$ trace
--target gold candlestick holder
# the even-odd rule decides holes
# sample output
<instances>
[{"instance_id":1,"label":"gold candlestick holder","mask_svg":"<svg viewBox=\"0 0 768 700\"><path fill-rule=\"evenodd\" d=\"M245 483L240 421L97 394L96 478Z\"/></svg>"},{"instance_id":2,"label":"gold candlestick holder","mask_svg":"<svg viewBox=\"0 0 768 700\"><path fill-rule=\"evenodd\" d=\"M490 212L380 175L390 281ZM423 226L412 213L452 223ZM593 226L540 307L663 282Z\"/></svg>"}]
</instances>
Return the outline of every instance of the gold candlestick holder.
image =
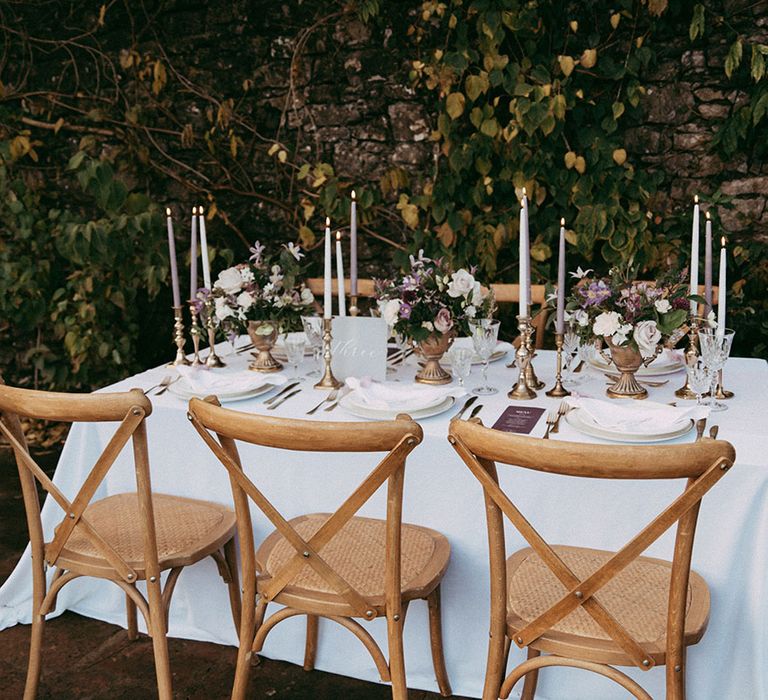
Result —
<instances>
[{"instance_id":1,"label":"gold candlestick holder","mask_svg":"<svg viewBox=\"0 0 768 700\"><path fill-rule=\"evenodd\" d=\"M350 299L349 316L355 317L359 315L358 300L358 295L350 295Z\"/></svg>"},{"instance_id":2,"label":"gold candlestick holder","mask_svg":"<svg viewBox=\"0 0 768 700\"><path fill-rule=\"evenodd\" d=\"M734 397L734 392L724 389L723 384L723 371L721 368L718 372L718 380L715 393L715 398L718 400L726 400Z\"/></svg>"},{"instance_id":3,"label":"gold candlestick holder","mask_svg":"<svg viewBox=\"0 0 768 700\"><path fill-rule=\"evenodd\" d=\"M205 303L207 312L206 317L206 324L209 347L209 352L204 363L208 368L218 368L227 366L215 352L215 333L214 310L214 305L213 298L209 297Z\"/></svg>"},{"instance_id":4,"label":"gold candlestick holder","mask_svg":"<svg viewBox=\"0 0 768 700\"><path fill-rule=\"evenodd\" d=\"M529 337L531 329L529 316L517 316L518 326L521 337L521 341L516 352L516 364L519 369L519 377L517 382L513 388L507 394L508 398L516 400L529 400L534 398L538 395L528 383L528 369L531 358L531 354L529 348Z\"/></svg>"},{"instance_id":5,"label":"gold candlestick holder","mask_svg":"<svg viewBox=\"0 0 768 700\"><path fill-rule=\"evenodd\" d=\"M686 366L690 366L694 364L698 355L696 346L699 326L697 317L691 317L691 326L689 332L689 346L685 354L685 362ZM697 397L690 387L687 372L683 386L675 391L675 397L685 400L696 400Z\"/></svg>"},{"instance_id":6,"label":"gold candlestick holder","mask_svg":"<svg viewBox=\"0 0 768 700\"><path fill-rule=\"evenodd\" d=\"M536 355L533 338L533 336L535 329L530 321L530 315L528 318L528 331L526 343L530 359L526 371L526 380L529 387L537 390L542 388L546 385L544 382L538 379L533 366L533 359Z\"/></svg>"},{"instance_id":7,"label":"gold candlestick holder","mask_svg":"<svg viewBox=\"0 0 768 700\"><path fill-rule=\"evenodd\" d=\"M564 388L562 381L562 350L564 342L564 333L555 333L556 354L556 373L555 384L552 388L544 393L548 396L558 398L572 395L571 392Z\"/></svg>"},{"instance_id":8,"label":"gold candlestick holder","mask_svg":"<svg viewBox=\"0 0 768 700\"><path fill-rule=\"evenodd\" d=\"M187 359L184 350L185 343L183 319L182 312L183 306L174 306L173 308L175 321L173 339L177 349L175 359L169 363L169 366L189 365L191 363Z\"/></svg>"},{"instance_id":9,"label":"gold candlestick holder","mask_svg":"<svg viewBox=\"0 0 768 700\"><path fill-rule=\"evenodd\" d=\"M322 378L313 387L323 389L336 389L342 386L342 382L336 379L333 374L331 366L332 354L332 319L323 318L323 350L324 370Z\"/></svg>"},{"instance_id":10,"label":"gold candlestick holder","mask_svg":"<svg viewBox=\"0 0 768 700\"><path fill-rule=\"evenodd\" d=\"M201 330L198 320L198 314L195 300L190 300L188 303L191 316L191 323L190 334L192 338L194 353L193 358L190 364L193 366L199 366L203 364L199 355L199 350Z\"/></svg>"}]
</instances>

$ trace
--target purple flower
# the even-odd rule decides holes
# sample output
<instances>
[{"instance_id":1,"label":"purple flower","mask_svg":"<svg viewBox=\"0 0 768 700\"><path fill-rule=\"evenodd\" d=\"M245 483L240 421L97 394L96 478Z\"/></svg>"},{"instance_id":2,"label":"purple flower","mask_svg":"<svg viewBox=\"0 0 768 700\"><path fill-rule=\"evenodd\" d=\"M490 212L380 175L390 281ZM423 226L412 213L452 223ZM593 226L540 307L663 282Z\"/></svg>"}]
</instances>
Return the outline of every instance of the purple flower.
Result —
<instances>
[{"instance_id":1,"label":"purple flower","mask_svg":"<svg viewBox=\"0 0 768 700\"><path fill-rule=\"evenodd\" d=\"M261 257L265 249L265 245L261 245L259 241L256 241L253 246L248 249L253 254L249 257L249 261L253 262L255 266L259 266L261 262Z\"/></svg>"},{"instance_id":2,"label":"purple flower","mask_svg":"<svg viewBox=\"0 0 768 700\"><path fill-rule=\"evenodd\" d=\"M405 319L409 319L411 315L412 307L409 303L403 302L400 307L399 314L400 318Z\"/></svg>"},{"instance_id":3,"label":"purple flower","mask_svg":"<svg viewBox=\"0 0 768 700\"><path fill-rule=\"evenodd\" d=\"M584 299L582 306L586 307L600 304L607 299L611 297L611 290L602 280L590 283L587 287L581 286L578 291Z\"/></svg>"}]
</instances>

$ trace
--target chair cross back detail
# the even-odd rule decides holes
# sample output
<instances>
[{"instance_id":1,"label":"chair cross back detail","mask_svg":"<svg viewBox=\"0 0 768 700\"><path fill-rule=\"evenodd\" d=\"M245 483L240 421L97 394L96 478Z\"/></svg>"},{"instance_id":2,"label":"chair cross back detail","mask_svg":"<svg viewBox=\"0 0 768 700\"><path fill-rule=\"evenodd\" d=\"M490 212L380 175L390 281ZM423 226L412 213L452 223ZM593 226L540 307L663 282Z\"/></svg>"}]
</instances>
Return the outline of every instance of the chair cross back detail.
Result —
<instances>
[{"instance_id":1,"label":"chair cross back detail","mask_svg":"<svg viewBox=\"0 0 768 700\"><path fill-rule=\"evenodd\" d=\"M733 464L732 460L721 455L695 473L685 474L671 474L667 476L689 476L684 492L626 544L593 572L582 580L544 539L512 502L499 485L494 461L478 455L463 439L462 432L476 445L478 436L472 435L473 425L458 425L455 420L448 438L456 451L482 485L489 511L493 505L510 520L541 560L563 585L568 590L560 599L518 631L514 638L515 643L522 648L530 645L578 608L582 608L595 622L627 655L639 669L648 670L654 666L653 658L619 621L599 602L595 595L642 554L647 548L677 522L683 523L687 519L686 527L691 528L690 541L701 500ZM550 464L546 468L523 462L520 466L557 473L576 475L576 468L559 469ZM653 475L646 469L638 472L636 478L664 478L661 474ZM612 476L605 471L595 468L583 476ZM690 550L682 557L689 560ZM677 557L680 543L675 547ZM625 473L624 478L632 478Z\"/></svg>"},{"instance_id":2,"label":"chair cross back detail","mask_svg":"<svg viewBox=\"0 0 768 700\"><path fill-rule=\"evenodd\" d=\"M83 514L97 490L126 444L133 438L135 452L146 456L146 428L144 422L147 412L139 400L136 405L130 407L106 446L94 464L74 499L70 501L45 473L30 455L26 447L17 414L3 413L0 422L0 430L9 442L17 459L64 511L64 517L55 529L55 535L46 548L45 556L48 566L54 566L75 529L79 524L81 532L98 552L113 566L118 575L128 583L134 582L137 577L136 572L87 520ZM147 472L138 479L140 492L142 483L148 483L147 459L136 459L137 474L144 468Z\"/></svg>"},{"instance_id":3,"label":"chair cross back detail","mask_svg":"<svg viewBox=\"0 0 768 700\"><path fill-rule=\"evenodd\" d=\"M390 489L396 489L395 500L400 501L406 456L421 442L417 435L408 433L401 437L363 481L311 537L305 540L243 471L238 452L233 439L217 430L218 443L195 413L195 403L199 406L205 402L193 400L190 405L189 419L204 441L227 470L233 484L252 500L291 546L296 551L271 578L270 582L260 593L267 602L274 600L301 570L304 564L309 565L358 615L373 620L378 614L376 608L323 558L320 551L351 519L385 481L390 480ZM391 564L399 569L399 533L389 532L387 545L393 547ZM388 508L392 507L392 498L388 498ZM236 496L236 508L242 507Z\"/></svg>"}]
</instances>

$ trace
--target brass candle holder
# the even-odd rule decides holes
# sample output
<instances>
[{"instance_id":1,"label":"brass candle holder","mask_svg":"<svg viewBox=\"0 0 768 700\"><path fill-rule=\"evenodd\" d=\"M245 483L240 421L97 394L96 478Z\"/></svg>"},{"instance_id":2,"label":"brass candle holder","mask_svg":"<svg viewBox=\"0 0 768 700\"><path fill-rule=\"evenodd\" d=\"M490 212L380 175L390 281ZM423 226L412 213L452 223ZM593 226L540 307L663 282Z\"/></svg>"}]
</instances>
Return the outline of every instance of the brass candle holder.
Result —
<instances>
[{"instance_id":1,"label":"brass candle holder","mask_svg":"<svg viewBox=\"0 0 768 700\"><path fill-rule=\"evenodd\" d=\"M718 380L715 395L715 399L720 400L726 400L734 397L734 392L724 389L723 384L723 371L721 368L718 372Z\"/></svg>"},{"instance_id":2,"label":"brass candle holder","mask_svg":"<svg viewBox=\"0 0 768 700\"><path fill-rule=\"evenodd\" d=\"M552 397L559 398L571 395L571 392L564 388L562 381L562 350L564 342L564 333L555 333L556 354L556 373L555 384L552 389L545 392L546 395Z\"/></svg>"},{"instance_id":3,"label":"brass candle holder","mask_svg":"<svg viewBox=\"0 0 768 700\"><path fill-rule=\"evenodd\" d=\"M198 320L198 314L195 300L190 300L188 303L191 316L191 323L190 334L192 338L194 353L193 358L190 364L193 366L199 366L203 364L199 355L199 350L201 330Z\"/></svg>"},{"instance_id":4,"label":"brass candle holder","mask_svg":"<svg viewBox=\"0 0 768 700\"><path fill-rule=\"evenodd\" d=\"M355 317L359 315L358 300L358 295L350 295L350 306L348 310L350 316Z\"/></svg>"},{"instance_id":5,"label":"brass candle holder","mask_svg":"<svg viewBox=\"0 0 768 700\"><path fill-rule=\"evenodd\" d=\"M323 318L323 350L324 370L323 375L319 381L314 385L315 388L324 389L336 389L342 386L342 382L336 379L333 374L331 366L332 354L332 319Z\"/></svg>"},{"instance_id":6,"label":"brass candle holder","mask_svg":"<svg viewBox=\"0 0 768 700\"><path fill-rule=\"evenodd\" d=\"M175 359L169 363L169 366L189 365L191 363L187 359L184 350L185 343L183 319L182 312L183 306L174 306L173 308L175 321L173 339L177 349Z\"/></svg>"},{"instance_id":7,"label":"brass candle holder","mask_svg":"<svg viewBox=\"0 0 768 700\"><path fill-rule=\"evenodd\" d=\"M690 366L694 364L698 355L696 346L698 334L699 323L697 317L691 317L691 326L689 330L689 346L685 354L685 362L686 366ZM692 391L689 385L688 375L686 371L686 377L683 385L675 391L675 397L685 400L696 400L696 393Z\"/></svg>"},{"instance_id":8,"label":"brass candle holder","mask_svg":"<svg viewBox=\"0 0 768 700\"><path fill-rule=\"evenodd\" d=\"M533 366L533 359L536 355L533 338L535 330L534 326L531 324L530 313L529 311L528 322L528 332L526 337L527 349L530 357L526 371L526 380L529 387L536 390L541 389L545 386L544 382L538 379Z\"/></svg>"},{"instance_id":9,"label":"brass candle holder","mask_svg":"<svg viewBox=\"0 0 768 700\"><path fill-rule=\"evenodd\" d=\"M214 310L214 305L213 298L209 297L205 302L206 310L206 324L209 347L209 352L204 364L210 368L218 368L227 366L215 352L215 333Z\"/></svg>"},{"instance_id":10,"label":"brass candle holder","mask_svg":"<svg viewBox=\"0 0 768 700\"><path fill-rule=\"evenodd\" d=\"M516 364L519 369L519 377L517 382L513 388L507 394L508 398L515 400L530 400L537 396L536 391L528 384L528 369L531 358L531 354L529 348L529 338L531 330L530 319L528 316L517 316L518 326L520 333L520 343L516 351Z\"/></svg>"}]
</instances>

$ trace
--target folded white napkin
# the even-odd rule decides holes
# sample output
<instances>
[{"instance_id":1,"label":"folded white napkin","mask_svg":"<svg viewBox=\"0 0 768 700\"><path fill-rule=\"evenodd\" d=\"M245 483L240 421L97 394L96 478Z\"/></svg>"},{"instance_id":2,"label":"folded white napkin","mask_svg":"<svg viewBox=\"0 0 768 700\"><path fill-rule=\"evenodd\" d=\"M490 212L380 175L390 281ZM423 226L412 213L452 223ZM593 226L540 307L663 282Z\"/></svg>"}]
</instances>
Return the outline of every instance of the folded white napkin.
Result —
<instances>
[{"instance_id":1,"label":"folded white napkin","mask_svg":"<svg viewBox=\"0 0 768 700\"><path fill-rule=\"evenodd\" d=\"M417 410L433 404L437 400L450 396L459 397L465 394L466 390L458 386L431 387L390 382L380 382L373 380L369 377L347 377L346 384L352 391L352 398L369 407L382 410Z\"/></svg>"},{"instance_id":2,"label":"folded white napkin","mask_svg":"<svg viewBox=\"0 0 768 700\"><path fill-rule=\"evenodd\" d=\"M236 370L212 371L207 368L184 366L177 366L176 370L186 382L191 390L196 393L207 394L228 394L251 391L256 389L267 383L274 385L281 385L287 381L287 377L282 373L272 374L262 374L248 370Z\"/></svg>"},{"instance_id":3,"label":"folded white napkin","mask_svg":"<svg viewBox=\"0 0 768 700\"><path fill-rule=\"evenodd\" d=\"M612 400L608 401L578 396L572 396L565 399L570 406L579 408L600 427L612 430L650 435L664 432L680 421L687 419L695 420L708 417L710 408L703 406L677 407L645 400L641 401L630 399Z\"/></svg>"}]
</instances>

